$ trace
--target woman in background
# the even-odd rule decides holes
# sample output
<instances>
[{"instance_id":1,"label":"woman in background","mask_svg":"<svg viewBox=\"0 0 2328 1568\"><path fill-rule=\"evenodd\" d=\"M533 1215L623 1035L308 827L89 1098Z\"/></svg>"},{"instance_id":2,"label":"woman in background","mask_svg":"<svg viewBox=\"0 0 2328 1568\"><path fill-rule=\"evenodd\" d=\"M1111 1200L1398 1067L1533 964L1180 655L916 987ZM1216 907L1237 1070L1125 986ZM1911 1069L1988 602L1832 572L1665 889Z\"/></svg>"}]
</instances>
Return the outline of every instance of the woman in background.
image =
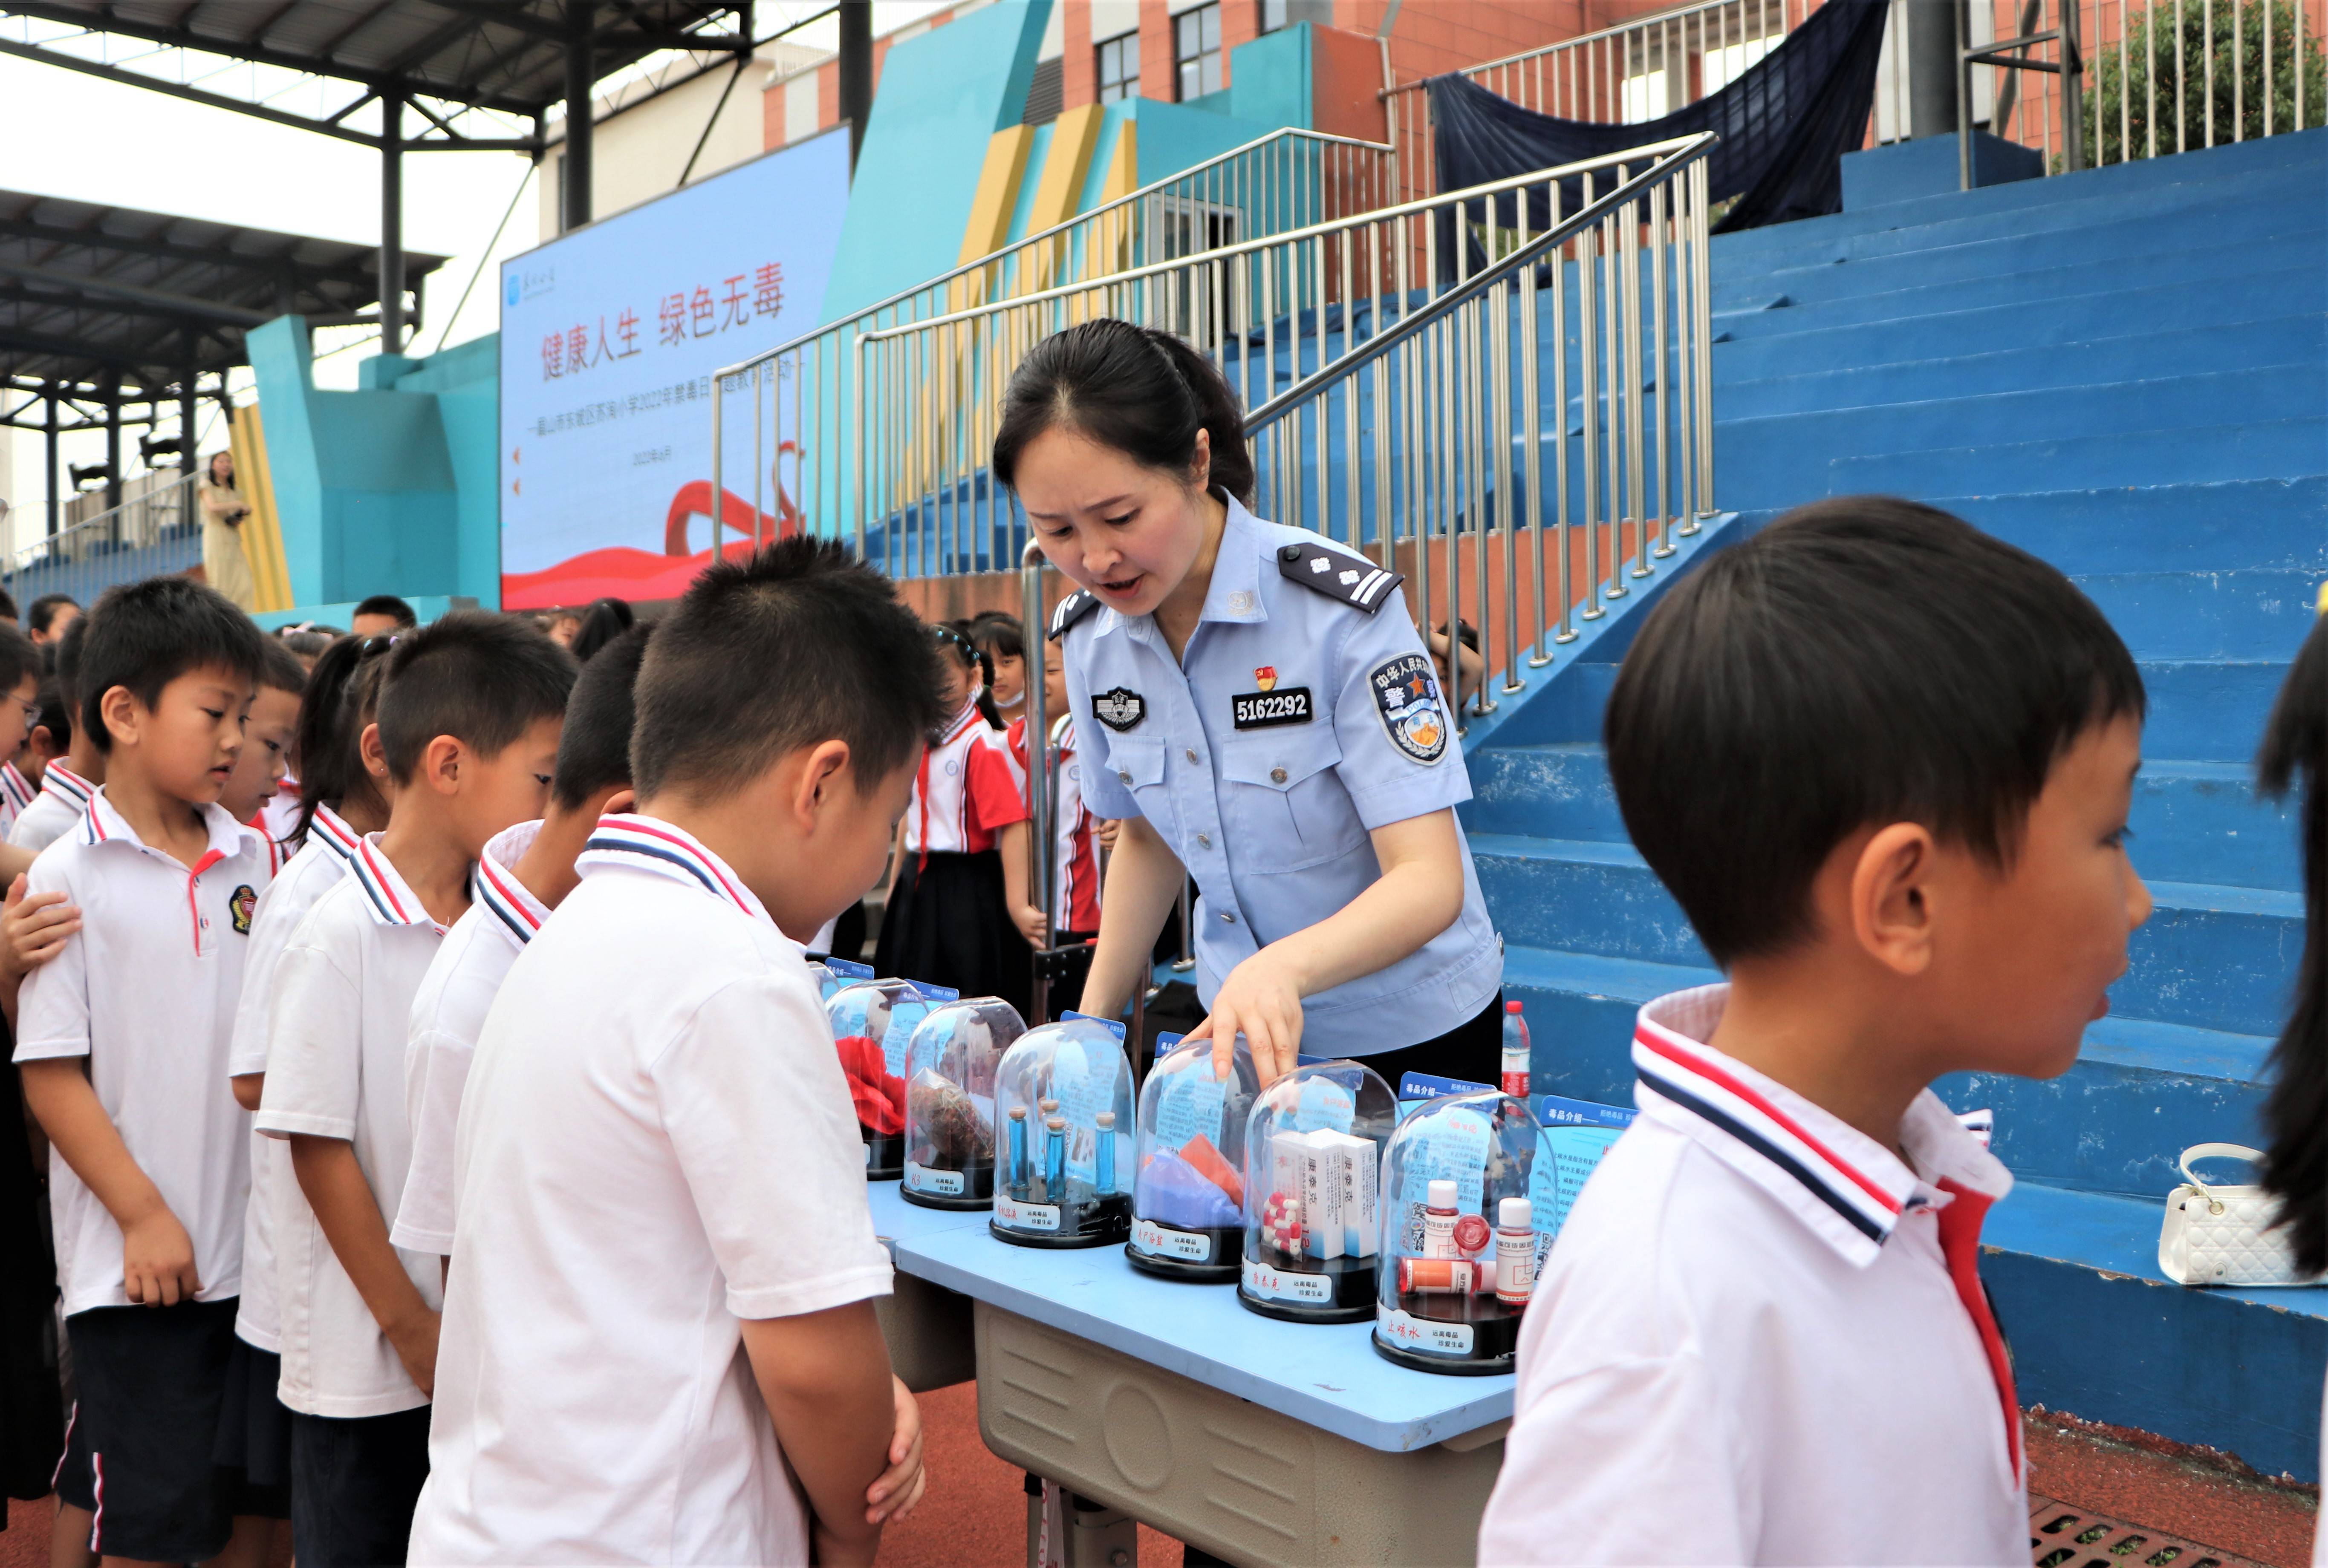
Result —
<instances>
[{"instance_id":1,"label":"woman in background","mask_svg":"<svg viewBox=\"0 0 2328 1568\"><path fill-rule=\"evenodd\" d=\"M243 547L240 527L250 509L237 489L231 453L222 451L213 454L197 488L202 520L202 555L205 581L247 613L257 609L255 579Z\"/></svg>"}]
</instances>

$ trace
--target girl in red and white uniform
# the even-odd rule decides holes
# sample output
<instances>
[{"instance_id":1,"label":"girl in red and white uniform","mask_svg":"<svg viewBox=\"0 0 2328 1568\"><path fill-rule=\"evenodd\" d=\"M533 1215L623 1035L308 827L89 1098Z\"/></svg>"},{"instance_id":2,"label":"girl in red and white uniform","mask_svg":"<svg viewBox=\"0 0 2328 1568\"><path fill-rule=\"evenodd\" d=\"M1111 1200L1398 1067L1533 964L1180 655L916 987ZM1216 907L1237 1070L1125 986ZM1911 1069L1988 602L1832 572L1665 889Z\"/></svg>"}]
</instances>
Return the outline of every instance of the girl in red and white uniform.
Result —
<instances>
[{"instance_id":1,"label":"girl in red and white uniform","mask_svg":"<svg viewBox=\"0 0 2328 1568\"><path fill-rule=\"evenodd\" d=\"M874 958L878 973L954 988L963 996L998 995L1025 1013L1030 1002L1032 971L1029 945L1042 940L1044 921L1027 894L1028 816L1001 733L989 724L978 699L982 692L979 653L960 631L942 625L934 629L949 677L954 715L924 757L899 833L889 894Z\"/></svg>"},{"instance_id":2,"label":"girl in red and white uniform","mask_svg":"<svg viewBox=\"0 0 2328 1568\"><path fill-rule=\"evenodd\" d=\"M1056 878L1051 916L1054 946L1065 946L1097 936L1100 917L1101 884L1099 848L1102 822L1083 802L1073 714L1068 714L1064 667L1054 651L1045 668L1046 705L1052 745L1057 753L1053 845ZM1027 719L1024 714L1010 723L1005 733L1024 799L1029 762L1025 734Z\"/></svg>"}]
</instances>

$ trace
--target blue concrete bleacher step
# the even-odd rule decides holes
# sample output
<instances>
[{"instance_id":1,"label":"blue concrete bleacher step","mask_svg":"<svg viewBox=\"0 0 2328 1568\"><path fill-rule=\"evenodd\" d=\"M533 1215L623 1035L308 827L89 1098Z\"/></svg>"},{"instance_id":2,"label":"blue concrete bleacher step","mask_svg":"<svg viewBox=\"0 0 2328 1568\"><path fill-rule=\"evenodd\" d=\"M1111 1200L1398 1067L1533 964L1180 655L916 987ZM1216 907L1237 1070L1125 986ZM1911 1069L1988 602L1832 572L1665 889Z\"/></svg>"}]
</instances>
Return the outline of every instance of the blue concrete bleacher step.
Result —
<instances>
[{"instance_id":1,"label":"blue concrete bleacher step","mask_svg":"<svg viewBox=\"0 0 2328 1568\"><path fill-rule=\"evenodd\" d=\"M2289 814L2254 795L2252 754L2328 565L2328 135L2315 131L2081 173L1924 198L1718 238L1713 248L1718 504L1743 514L1732 537L1816 496L1882 491L1929 499L2056 565L2095 601L2135 654L2150 703L2128 850L2155 903L2074 1067L2051 1082L1961 1074L1935 1086L1953 1105L1996 1109L1996 1149L2020 1183L1990 1220L1985 1273L2013 1342L2023 1400L2228 1450L2263 1470L2317 1477L2319 1387L2328 1359L2328 1291L2191 1291L2161 1281L2154 1247L2177 1154L2200 1141L2258 1142L2266 1061L2284 1013L2302 941L2297 851ZM1467 824L1491 910L1507 938L1506 988L1528 1009L1539 1088L1619 1103L1630 1098L1629 1037L1635 1010L1651 996L1718 977L1685 919L1628 841L1598 740L1601 713L1642 601L1612 603L1594 653L1569 660L1475 733Z\"/></svg>"}]
</instances>

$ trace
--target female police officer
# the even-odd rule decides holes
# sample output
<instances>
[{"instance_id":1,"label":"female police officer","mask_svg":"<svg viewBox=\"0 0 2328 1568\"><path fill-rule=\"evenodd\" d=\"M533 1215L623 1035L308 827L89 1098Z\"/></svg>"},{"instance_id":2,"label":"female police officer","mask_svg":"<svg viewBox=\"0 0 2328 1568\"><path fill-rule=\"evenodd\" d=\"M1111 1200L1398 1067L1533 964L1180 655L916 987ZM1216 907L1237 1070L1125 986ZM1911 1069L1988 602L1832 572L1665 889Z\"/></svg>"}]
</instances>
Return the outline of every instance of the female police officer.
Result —
<instances>
[{"instance_id":1,"label":"female police officer","mask_svg":"<svg viewBox=\"0 0 2328 1568\"><path fill-rule=\"evenodd\" d=\"M1104 1017L1122 1011L1187 873L1197 882L1197 975L1217 1051L1242 1031L1264 1083L1291 1068L1296 1054L1367 1056L1394 1087L1408 1068L1490 1083L1497 1079L1502 958L1453 807L1471 795L1447 705L1393 574L1310 532L1260 521L1246 509L1254 481L1234 396L1216 368L1176 337L1100 319L1056 334L1035 347L1012 377L992 456L994 474L1017 493L1048 561L1079 586L1053 617L1084 749L1083 799L1098 817L1125 819L1106 879L1099 943L1083 1004Z\"/></svg>"}]
</instances>

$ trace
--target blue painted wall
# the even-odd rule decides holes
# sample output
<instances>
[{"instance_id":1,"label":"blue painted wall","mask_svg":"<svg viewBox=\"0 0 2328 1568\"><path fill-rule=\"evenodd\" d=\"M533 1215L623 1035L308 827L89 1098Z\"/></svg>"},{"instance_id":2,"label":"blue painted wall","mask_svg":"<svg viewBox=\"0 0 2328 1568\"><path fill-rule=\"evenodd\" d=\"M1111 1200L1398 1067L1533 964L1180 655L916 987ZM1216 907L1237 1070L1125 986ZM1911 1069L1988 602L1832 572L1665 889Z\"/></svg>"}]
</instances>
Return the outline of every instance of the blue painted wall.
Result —
<instances>
[{"instance_id":1,"label":"blue painted wall","mask_svg":"<svg viewBox=\"0 0 2328 1568\"><path fill-rule=\"evenodd\" d=\"M497 338L484 337L428 359L381 356L362 366L357 391L322 391L314 387L309 335L303 318L283 316L249 333L292 594L300 607L343 602L379 592L411 598L461 594L497 607L499 576L496 477Z\"/></svg>"},{"instance_id":2,"label":"blue painted wall","mask_svg":"<svg viewBox=\"0 0 2328 1568\"><path fill-rule=\"evenodd\" d=\"M923 282L954 265L992 133L1020 117L1052 0L1028 0L1026 4L995 5L889 49L855 173L850 202L824 302L823 320L829 322Z\"/></svg>"}]
</instances>

